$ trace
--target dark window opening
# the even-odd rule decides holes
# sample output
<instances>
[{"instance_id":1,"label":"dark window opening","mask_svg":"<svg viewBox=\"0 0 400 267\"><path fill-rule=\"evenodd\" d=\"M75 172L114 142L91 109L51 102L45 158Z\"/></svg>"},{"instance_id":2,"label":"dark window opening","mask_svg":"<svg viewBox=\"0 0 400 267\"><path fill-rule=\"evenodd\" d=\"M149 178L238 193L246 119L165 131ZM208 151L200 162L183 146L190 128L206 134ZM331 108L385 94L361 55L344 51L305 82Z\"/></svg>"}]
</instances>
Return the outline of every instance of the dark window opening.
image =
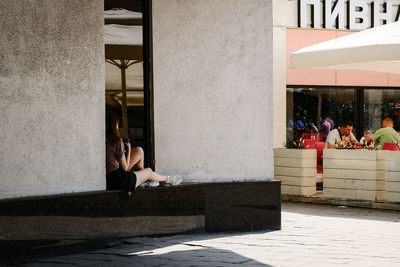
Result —
<instances>
[{"instance_id":1,"label":"dark window opening","mask_svg":"<svg viewBox=\"0 0 400 267\"><path fill-rule=\"evenodd\" d=\"M318 136L319 141L325 141L326 135L327 134L324 130L324 121L328 116L334 123L334 128L338 126L342 121L350 121L355 122L356 116L356 98L355 89L312 88L306 87L298 88L292 87L294 88L287 88L287 139L297 140L301 138L307 138L310 134L315 133L311 136ZM319 133L319 135L314 134Z\"/></svg>"},{"instance_id":2,"label":"dark window opening","mask_svg":"<svg viewBox=\"0 0 400 267\"><path fill-rule=\"evenodd\" d=\"M319 133L319 135L314 135L321 141L325 141L326 133L324 132L323 123L327 115L334 123L334 129L342 122L350 121L354 123L353 132L359 141L369 131L373 132L381 128L381 122L386 117L391 117L394 122L394 129L400 132L400 88L359 88L337 87L299 87L293 86L287 88L287 139L309 138L310 133ZM295 127L299 125L305 127Z\"/></svg>"},{"instance_id":3,"label":"dark window opening","mask_svg":"<svg viewBox=\"0 0 400 267\"><path fill-rule=\"evenodd\" d=\"M150 81L150 13L150 4L148 0L105 0L104 5L106 25L118 25L121 31L124 31L124 27L135 27L140 31L138 35L130 33L129 37L140 41L140 45L116 46L105 43L106 63L106 84L105 89L106 101L105 110L114 112L120 119L120 135L129 137L132 147L141 146L145 153L145 166L154 168L153 151L152 121L151 118Z\"/></svg>"}]
</instances>

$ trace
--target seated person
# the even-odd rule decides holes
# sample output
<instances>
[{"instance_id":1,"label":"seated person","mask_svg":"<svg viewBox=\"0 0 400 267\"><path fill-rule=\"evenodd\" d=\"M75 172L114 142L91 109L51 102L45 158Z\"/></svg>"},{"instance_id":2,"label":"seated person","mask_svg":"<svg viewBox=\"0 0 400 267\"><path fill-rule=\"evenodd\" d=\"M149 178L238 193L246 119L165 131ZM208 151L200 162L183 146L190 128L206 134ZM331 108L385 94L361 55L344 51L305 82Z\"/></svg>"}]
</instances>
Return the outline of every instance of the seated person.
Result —
<instances>
[{"instance_id":1,"label":"seated person","mask_svg":"<svg viewBox=\"0 0 400 267\"><path fill-rule=\"evenodd\" d=\"M367 138L373 134L373 131L369 130L367 130L364 134L364 136L360 139L360 143L362 144L366 144L365 142Z\"/></svg>"},{"instance_id":2,"label":"seated person","mask_svg":"<svg viewBox=\"0 0 400 267\"><path fill-rule=\"evenodd\" d=\"M294 140L299 140L302 136L304 132L305 128L305 126L302 120L301 119L300 113L296 113L296 119L293 123L293 130Z\"/></svg>"},{"instance_id":3,"label":"seated person","mask_svg":"<svg viewBox=\"0 0 400 267\"><path fill-rule=\"evenodd\" d=\"M177 175L171 176L164 176L153 172L151 168L143 168L143 157L132 151L130 143L124 143L122 139L119 136L119 118L114 114L109 111L106 115L106 190L122 190L130 192L133 192L136 187L147 181L155 183L164 182L172 185L176 185L182 182L182 177ZM140 170L131 172L134 165ZM131 160L132 156L136 159ZM125 151L125 144L127 148Z\"/></svg>"},{"instance_id":4,"label":"seated person","mask_svg":"<svg viewBox=\"0 0 400 267\"><path fill-rule=\"evenodd\" d=\"M369 145L372 141L376 141L376 147L374 147L378 150L382 150L383 144L386 143L397 143L397 145L400 141L400 137L398 133L393 129L393 121L389 116L382 121L382 126L383 127L378 130L374 134L367 138L365 142Z\"/></svg>"},{"instance_id":5,"label":"seated person","mask_svg":"<svg viewBox=\"0 0 400 267\"><path fill-rule=\"evenodd\" d=\"M318 131L318 128L317 127L311 119L309 122L309 124L310 132L315 133L319 132Z\"/></svg>"},{"instance_id":6,"label":"seated person","mask_svg":"<svg viewBox=\"0 0 400 267\"><path fill-rule=\"evenodd\" d=\"M353 128L353 123L351 122L345 122L341 124L339 128L334 129L330 131L326 139L326 141L325 148L332 149L336 148L336 145L348 145L351 143L358 144L358 142L352 132Z\"/></svg>"},{"instance_id":7,"label":"seated person","mask_svg":"<svg viewBox=\"0 0 400 267\"><path fill-rule=\"evenodd\" d=\"M334 123L332 119L327 115L326 115L324 120L323 120L321 125L322 129L323 139L325 140L331 130L333 130L334 126Z\"/></svg>"}]
</instances>

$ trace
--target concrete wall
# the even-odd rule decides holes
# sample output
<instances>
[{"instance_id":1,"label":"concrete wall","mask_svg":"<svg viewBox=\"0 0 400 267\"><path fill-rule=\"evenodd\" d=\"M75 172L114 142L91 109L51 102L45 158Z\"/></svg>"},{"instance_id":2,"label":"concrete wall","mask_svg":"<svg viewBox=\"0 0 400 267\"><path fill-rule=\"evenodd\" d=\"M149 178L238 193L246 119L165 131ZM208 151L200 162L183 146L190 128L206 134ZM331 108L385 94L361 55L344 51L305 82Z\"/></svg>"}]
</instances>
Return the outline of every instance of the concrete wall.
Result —
<instances>
[{"instance_id":1,"label":"concrete wall","mask_svg":"<svg viewBox=\"0 0 400 267\"><path fill-rule=\"evenodd\" d=\"M273 118L273 137L274 135L273 144L274 149L284 147L286 140L286 59L286 26L292 22L292 16L297 16L293 12L296 5L295 1L291 1L273 0L273 55L274 59L273 64L274 71L273 72L273 111L274 109ZM288 9L292 13L287 14Z\"/></svg>"},{"instance_id":2,"label":"concrete wall","mask_svg":"<svg viewBox=\"0 0 400 267\"><path fill-rule=\"evenodd\" d=\"M273 180L273 172L272 99L273 95L272 82L272 1L258 0L249 1L237 0L153 0L154 106L155 148L156 171L167 174L180 173L189 181L214 182L218 181Z\"/></svg>"},{"instance_id":3,"label":"concrete wall","mask_svg":"<svg viewBox=\"0 0 400 267\"><path fill-rule=\"evenodd\" d=\"M0 180L0 199L16 197L105 189L104 114L104 52L102 36L103 30L103 0L82 1L78 0L29 0L12 1L0 0Z\"/></svg>"}]
</instances>

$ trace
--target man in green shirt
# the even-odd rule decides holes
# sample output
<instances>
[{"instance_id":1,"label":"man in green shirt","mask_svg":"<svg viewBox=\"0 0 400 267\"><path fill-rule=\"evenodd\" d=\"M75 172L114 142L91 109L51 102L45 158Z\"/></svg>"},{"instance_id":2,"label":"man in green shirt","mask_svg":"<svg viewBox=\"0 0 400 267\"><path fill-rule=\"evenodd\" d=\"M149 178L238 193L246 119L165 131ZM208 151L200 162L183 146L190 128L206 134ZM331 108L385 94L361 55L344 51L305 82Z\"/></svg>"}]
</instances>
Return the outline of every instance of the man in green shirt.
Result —
<instances>
[{"instance_id":1,"label":"man in green shirt","mask_svg":"<svg viewBox=\"0 0 400 267\"><path fill-rule=\"evenodd\" d=\"M376 141L376 143L375 148L378 150L382 150L383 144L386 143L396 143L396 144L400 143L400 137L398 133L393 129L393 121L391 118L387 117L382 122L382 126L383 127L378 130L372 135L370 137L366 138L366 144L370 144L372 141Z\"/></svg>"}]
</instances>

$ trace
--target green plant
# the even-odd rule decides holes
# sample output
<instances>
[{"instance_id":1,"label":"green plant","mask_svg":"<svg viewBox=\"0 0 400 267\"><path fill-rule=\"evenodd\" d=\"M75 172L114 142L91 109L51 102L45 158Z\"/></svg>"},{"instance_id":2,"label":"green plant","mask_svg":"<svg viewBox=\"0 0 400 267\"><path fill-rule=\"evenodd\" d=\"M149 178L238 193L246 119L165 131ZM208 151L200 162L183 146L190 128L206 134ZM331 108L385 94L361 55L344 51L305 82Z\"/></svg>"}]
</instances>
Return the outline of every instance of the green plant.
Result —
<instances>
[{"instance_id":1,"label":"green plant","mask_svg":"<svg viewBox=\"0 0 400 267\"><path fill-rule=\"evenodd\" d=\"M286 140L286 144L284 146L289 149L303 149L304 147L304 142L302 138L299 139L301 140L294 140L289 138Z\"/></svg>"}]
</instances>

